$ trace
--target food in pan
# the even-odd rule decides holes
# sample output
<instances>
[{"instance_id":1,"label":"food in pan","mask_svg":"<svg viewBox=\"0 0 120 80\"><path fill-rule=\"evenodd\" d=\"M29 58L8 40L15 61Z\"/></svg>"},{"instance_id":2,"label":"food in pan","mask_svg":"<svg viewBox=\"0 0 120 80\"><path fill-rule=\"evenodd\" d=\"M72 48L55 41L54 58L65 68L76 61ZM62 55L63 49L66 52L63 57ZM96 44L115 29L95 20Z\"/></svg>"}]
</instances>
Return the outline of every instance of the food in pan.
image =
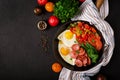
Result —
<instances>
[{"instance_id":1,"label":"food in pan","mask_svg":"<svg viewBox=\"0 0 120 80\"><path fill-rule=\"evenodd\" d=\"M103 44L101 40L101 36L100 36L95 28L96 27L94 27L83 21L78 21L70 23L66 30L63 31L58 37L59 42L58 45L58 50L60 55L64 60L65 62L69 63L69 64L74 66L76 65L77 67L81 67L89 65L96 63L99 57L99 52L102 48Z\"/></svg>"}]
</instances>

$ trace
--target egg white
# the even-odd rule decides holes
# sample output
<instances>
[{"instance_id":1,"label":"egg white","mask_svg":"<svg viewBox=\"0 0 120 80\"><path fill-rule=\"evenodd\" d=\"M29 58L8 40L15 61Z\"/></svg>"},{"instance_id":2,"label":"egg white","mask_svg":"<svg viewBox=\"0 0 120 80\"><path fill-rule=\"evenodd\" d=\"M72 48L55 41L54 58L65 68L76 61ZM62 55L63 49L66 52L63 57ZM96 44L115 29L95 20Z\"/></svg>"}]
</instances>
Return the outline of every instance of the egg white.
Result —
<instances>
[{"instance_id":1,"label":"egg white","mask_svg":"<svg viewBox=\"0 0 120 80\"><path fill-rule=\"evenodd\" d=\"M73 43L74 45L76 41L76 35L74 33L72 39L66 39L65 34L67 32L71 30L66 30L62 32L58 37L58 39L62 41L67 47L72 47Z\"/></svg>"},{"instance_id":2,"label":"egg white","mask_svg":"<svg viewBox=\"0 0 120 80\"><path fill-rule=\"evenodd\" d=\"M58 46L58 50L60 54L60 55L63 59L64 61L72 65L75 65L75 60L77 59L73 59L70 55L71 54L66 55L66 56L62 54L60 50L62 47L66 47L70 49L71 52L71 48L70 48L65 45L63 44L65 43L61 43L59 42Z\"/></svg>"}]
</instances>

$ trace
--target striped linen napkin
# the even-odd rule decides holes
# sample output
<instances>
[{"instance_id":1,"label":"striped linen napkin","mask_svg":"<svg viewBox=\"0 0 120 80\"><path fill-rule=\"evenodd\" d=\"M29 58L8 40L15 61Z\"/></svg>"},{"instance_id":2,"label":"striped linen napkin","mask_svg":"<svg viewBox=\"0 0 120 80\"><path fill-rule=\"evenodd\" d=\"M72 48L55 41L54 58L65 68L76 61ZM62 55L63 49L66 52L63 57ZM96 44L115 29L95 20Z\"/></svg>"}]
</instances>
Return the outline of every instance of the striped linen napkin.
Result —
<instances>
[{"instance_id":1,"label":"striped linen napkin","mask_svg":"<svg viewBox=\"0 0 120 80\"><path fill-rule=\"evenodd\" d=\"M100 29L100 31L102 34L105 41L104 49L101 62L96 66L88 70L84 71L73 71L68 69L64 67L63 68L61 72L60 71L59 79L57 80L90 80L89 76L93 76L97 73L98 73L100 69L102 66L106 66L109 62L112 56L115 44L114 39L114 32L110 25L109 26L109 22L108 24L104 19L108 16L109 10L108 0L104 0L104 1L101 7L100 6L100 10L98 10L92 0L85 0L79 8L80 12L78 10L78 12L75 17L71 19L72 21L77 20L82 20L90 22L90 24L94 24L99 31Z\"/></svg>"}]
</instances>

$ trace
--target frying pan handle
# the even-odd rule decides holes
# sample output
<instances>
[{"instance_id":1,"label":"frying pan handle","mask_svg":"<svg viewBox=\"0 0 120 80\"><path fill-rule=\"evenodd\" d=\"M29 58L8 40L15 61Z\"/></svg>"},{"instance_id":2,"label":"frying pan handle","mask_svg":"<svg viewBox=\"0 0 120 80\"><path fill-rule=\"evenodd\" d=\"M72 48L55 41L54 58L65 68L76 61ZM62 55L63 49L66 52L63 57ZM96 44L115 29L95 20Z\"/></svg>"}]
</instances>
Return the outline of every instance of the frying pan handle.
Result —
<instances>
[{"instance_id":1,"label":"frying pan handle","mask_svg":"<svg viewBox=\"0 0 120 80\"><path fill-rule=\"evenodd\" d=\"M98 9L99 10L104 1L105 0L96 0L96 6Z\"/></svg>"}]
</instances>

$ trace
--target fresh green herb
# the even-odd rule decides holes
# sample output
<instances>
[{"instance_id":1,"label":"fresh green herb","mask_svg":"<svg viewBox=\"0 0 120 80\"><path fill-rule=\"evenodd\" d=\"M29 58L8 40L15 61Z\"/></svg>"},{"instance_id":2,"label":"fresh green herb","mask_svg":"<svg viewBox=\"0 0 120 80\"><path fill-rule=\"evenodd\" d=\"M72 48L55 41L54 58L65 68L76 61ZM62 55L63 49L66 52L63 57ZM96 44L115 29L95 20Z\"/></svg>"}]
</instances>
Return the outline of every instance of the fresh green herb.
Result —
<instances>
[{"instance_id":1,"label":"fresh green herb","mask_svg":"<svg viewBox=\"0 0 120 80\"><path fill-rule=\"evenodd\" d=\"M74 24L74 28L75 27L79 24L76 22L72 23Z\"/></svg>"},{"instance_id":2,"label":"fresh green herb","mask_svg":"<svg viewBox=\"0 0 120 80\"><path fill-rule=\"evenodd\" d=\"M72 58L69 59L72 60Z\"/></svg>"},{"instance_id":3,"label":"fresh green herb","mask_svg":"<svg viewBox=\"0 0 120 80\"><path fill-rule=\"evenodd\" d=\"M96 42L94 41L96 40L92 39L92 43Z\"/></svg>"},{"instance_id":4,"label":"fresh green herb","mask_svg":"<svg viewBox=\"0 0 120 80\"><path fill-rule=\"evenodd\" d=\"M75 24L71 23L70 25L71 27L75 27Z\"/></svg>"},{"instance_id":5,"label":"fresh green herb","mask_svg":"<svg viewBox=\"0 0 120 80\"><path fill-rule=\"evenodd\" d=\"M74 43L77 43L77 41L74 41Z\"/></svg>"},{"instance_id":6,"label":"fresh green herb","mask_svg":"<svg viewBox=\"0 0 120 80\"><path fill-rule=\"evenodd\" d=\"M54 15L58 17L61 21L63 23L67 21L75 15L75 14L78 10L79 5L79 1L77 0L59 0L59 1L55 3L54 11Z\"/></svg>"},{"instance_id":7,"label":"fresh green herb","mask_svg":"<svg viewBox=\"0 0 120 80\"><path fill-rule=\"evenodd\" d=\"M79 24L76 22L72 23L70 23L70 25L66 28L69 29L72 27L75 27Z\"/></svg>"},{"instance_id":8,"label":"fresh green herb","mask_svg":"<svg viewBox=\"0 0 120 80\"><path fill-rule=\"evenodd\" d=\"M67 28L69 30L71 28L70 24Z\"/></svg>"},{"instance_id":9,"label":"fresh green herb","mask_svg":"<svg viewBox=\"0 0 120 80\"><path fill-rule=\"evenodd\" d=\"M81 48L82 46L87 52L89 57L91 58L92 62L92 63L96 63L98 58L98 52L97 51L91 44L87 43L85 44L81 44Z\"/></svg>"},{"instance_id":10,"label":"fresh green herb","mask_svg":"<svg viewBox=\"0 0 120 80\"><path fill-rule=\"evenodd\" d=\"M80 35L82 34L82 30L79 31Z\"/></svg>"}]
</instances>

